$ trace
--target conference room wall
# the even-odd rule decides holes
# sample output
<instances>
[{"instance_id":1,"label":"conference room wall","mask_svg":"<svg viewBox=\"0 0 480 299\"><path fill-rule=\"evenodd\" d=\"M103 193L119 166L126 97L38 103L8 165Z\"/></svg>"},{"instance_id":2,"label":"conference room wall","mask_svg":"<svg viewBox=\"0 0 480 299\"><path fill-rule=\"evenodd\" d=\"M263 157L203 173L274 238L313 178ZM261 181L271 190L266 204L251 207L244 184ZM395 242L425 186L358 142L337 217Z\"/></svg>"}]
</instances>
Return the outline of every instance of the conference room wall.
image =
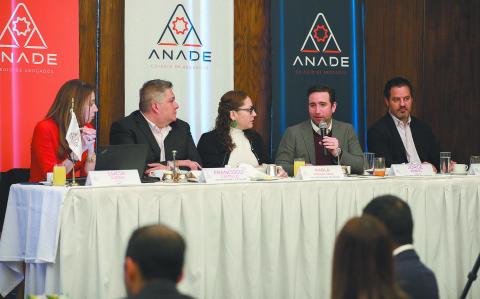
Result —
<instances>
[{"instance_id":1,"label":"conference room wall","mask_svg":"<svg viewBox=\"0 0 480 299\"><path fill-rule=\"evenodd\" d=\"M414 114L430 123L435 133L439 138L442 150L452 151L455 159L466 163L471 154L480 152L480 139L474 129L480 122L478 99L474 93L479 80L480 62L477 54L480 46L479 25L480 19L480 1L474 0L453 1L449 0L365 0L366 24L367 104L368 126L385 113L382 93L385 81L392 76L401 75L410 79L415 87L415 107ZM271 82L270 77L270 0L234 0L235 12L234 30L235 38L235 65L234 80L235 88L246 90L256 105L258 114L255 129L268 141L270 137ZM124 0L100 0L100 23L101 43L99 74L99 96L100 102L99 125L99 144L107 144L110 126L112 122L124 116ZM95 64L96 0L81 0L80 5L80 77L90 82L95 82Z\"/></svg>"}]
</instances>

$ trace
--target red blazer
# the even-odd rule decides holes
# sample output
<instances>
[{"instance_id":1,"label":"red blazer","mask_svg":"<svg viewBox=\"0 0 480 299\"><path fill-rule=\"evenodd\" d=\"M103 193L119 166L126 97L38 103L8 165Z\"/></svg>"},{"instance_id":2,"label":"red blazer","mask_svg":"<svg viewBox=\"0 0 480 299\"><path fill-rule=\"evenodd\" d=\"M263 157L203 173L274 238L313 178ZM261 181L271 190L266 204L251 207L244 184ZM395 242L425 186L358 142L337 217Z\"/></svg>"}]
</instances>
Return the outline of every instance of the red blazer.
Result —
<instances>
[{"instance_id":1,"label":"red blazer","mask_svg":"<svg viewBox=\"0 0 480 299\"><path fill-rule=\"evenodd\" d=\"M60 145L59 138L59 131L58 126L53 119L46 119L39 122L34 129L31 146L31 158L30 175L29 182L37 182L46 180L47 173L53 171L53 166L56 164L61 164L67 157L66 155L60 159L57 155L57 151ZM82 161L80 161L75 164L76 176L86 176L84 165L87 158L87 150L82 155ZM92 124L88 124L85 126L92 128ZM67 176L71 176L70 172Z\"/></svg>"}]
</instances>

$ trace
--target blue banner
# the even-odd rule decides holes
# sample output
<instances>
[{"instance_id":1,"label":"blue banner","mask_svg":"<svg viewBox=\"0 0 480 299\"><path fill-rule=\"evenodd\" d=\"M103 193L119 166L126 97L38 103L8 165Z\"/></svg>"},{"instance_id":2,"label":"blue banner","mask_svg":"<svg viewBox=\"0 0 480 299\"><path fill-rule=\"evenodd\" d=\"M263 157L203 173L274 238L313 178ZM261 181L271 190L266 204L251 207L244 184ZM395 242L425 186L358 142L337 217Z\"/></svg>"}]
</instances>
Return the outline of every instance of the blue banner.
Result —
<instances>
[{"instance_id":1,"label":"blue banner","mask_svg":"<svg viewBox=\"0 0 480 299\"><path fill-rule=\"evenodd\" d=\"M328 86L336 90L337 109L332 118L352 123L357 133L361 144L365 145L366 121L366 105L364 39L363 20L363 0L339 0L335 1L319 0L292 1L282 0L274 0L271 5L272 67L272 147L273 157L285 129L308 118L308 99L306 94L309 87L319 84Z\"/></svg>"}]
</instances>

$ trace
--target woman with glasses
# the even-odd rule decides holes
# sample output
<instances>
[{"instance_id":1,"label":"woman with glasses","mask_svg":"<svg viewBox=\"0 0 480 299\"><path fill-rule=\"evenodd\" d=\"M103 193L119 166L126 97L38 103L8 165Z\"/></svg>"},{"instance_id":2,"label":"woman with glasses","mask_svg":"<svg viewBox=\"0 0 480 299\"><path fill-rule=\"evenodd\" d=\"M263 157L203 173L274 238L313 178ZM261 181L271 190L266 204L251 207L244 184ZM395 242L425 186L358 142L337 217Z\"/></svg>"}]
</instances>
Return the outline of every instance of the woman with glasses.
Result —
<instances>
[{"instance_id":1,"label":"woman with glasses","mask_svg":"<svg viewBox=\"0 0 480 299\"><path fill-rule=\"evenodd\" d=\"M252 129L256 113L251 99L245 92L232 90L226 93L221 97L218 109L218 113L214 130L203 134L200 139L197 148L203 161L203 167L209 168L229 166L236 167L241 163L249 164L255 167L268 162L269 158L264 149L264 144L260 135Z\"/></svg>"},{"instance_id":2,"label":"woman with glasses","mask_svg":"<svg viewBox=\"0 0 480 299\"><path fill-rule=\"evenodd\" d=\"M96 139L96 132L91 123L98 109L95 102L95 94L93 86L77 79L65 82L58 92L53 103L44 119L37 124L34 130L31 146L31 155L30 182L38 182L46 179L48 172L52 172L54 165L64 165L68 174L72 170L73 166L71 151L66 140L66 134L70 123L71 115L70 111L73 98L74 104L74 112L78 121L81 133L83 154L81 160L75 164L76 176L86 176L89 170L95 169L95 155L94 146Z\"/></svg>"}]
</instances>

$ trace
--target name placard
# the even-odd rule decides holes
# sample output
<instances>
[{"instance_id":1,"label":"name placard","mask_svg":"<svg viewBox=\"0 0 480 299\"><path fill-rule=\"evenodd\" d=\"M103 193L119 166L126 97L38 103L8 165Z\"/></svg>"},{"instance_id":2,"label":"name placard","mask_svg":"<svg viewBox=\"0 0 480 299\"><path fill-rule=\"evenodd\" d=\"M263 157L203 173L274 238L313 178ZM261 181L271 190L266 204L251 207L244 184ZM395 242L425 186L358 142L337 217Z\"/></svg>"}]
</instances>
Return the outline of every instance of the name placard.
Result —
<instances>
[{"instance_id":1,"label":"name placard","mask_svg":"<svg viewBox=\"0 0 480 299\"><path fill-rule=\"evenodd\" d=\"M480 164L471 164L469 168L468 174L473 175L480 175Z\"/></svg>"},{"instance_id":2,"label":"name placard","mask_svg":"<svg viewBox=\"0 0 480 299\"><path fill-rule=\"evenodd\" d=\"M213 183L220 182L224 183L229 182L246 182L250 181L247 171L243 168L202 168L202 174L203 178L206 183Z\"/></svg>"},{"instance_id":3,"label":"name placard","mask_svg":"<svg viewBox=\"0 0 480 299\"><path fill-rule=\"evenodd\" d=\"M302 180L326 179L330 179L333 178L338 179L342 179L345 177L341 166L337 165L324 165L322 166L304 166L300 167L296 178Z\"/></svg>"},{"instance_id":4,"label":"name placard","mask_svg":"<svg viewBox=\"0 0 480 299\"><path fill-rule=\"evenodd\" d=\"M431 176L435 175L435 174L431 165L429 164L392 164L391 167L390 175L395 176Z\"/></svg>"},{"instance_id":5,"label":"name placard","mask_svg":"<svg viewBox=\"0 0 480 299\"><path fill-rule=\"evenodd\" d=\"M107 186L118 185L137 184L141 183L138 172L137 170L112 170L110 171L89 171L87 178L86 185L89 186Z\"/></svg>"}]
</instances>

